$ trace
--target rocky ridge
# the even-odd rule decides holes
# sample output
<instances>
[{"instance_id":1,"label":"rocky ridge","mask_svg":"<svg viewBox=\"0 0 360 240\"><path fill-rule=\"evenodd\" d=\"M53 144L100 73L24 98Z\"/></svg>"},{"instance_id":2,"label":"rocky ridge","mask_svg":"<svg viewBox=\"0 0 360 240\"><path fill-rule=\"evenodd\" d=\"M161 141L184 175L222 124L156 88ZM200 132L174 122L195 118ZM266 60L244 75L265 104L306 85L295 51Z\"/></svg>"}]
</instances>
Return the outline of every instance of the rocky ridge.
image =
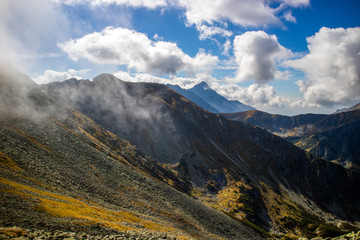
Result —
<instances>
[{"instance_id":1,"label":"rocky ridge","mask_svg":"<svg viewBox=\"0 0 360 240\"><path fill-rule=\"evenodd\" d=\"M299 147L317 156L349 168L360 170L360 110L353 109L352 111L346 111L328 115L324 114L304 114L291 117L280 115L274 115L259 111L250 111L231 114L223 114L225 117L248 124L256 125L264 128L270 132L290 141Z\"/></svg>"},{"instance_id":2,"label":"rocky ridge","mask_svg":"<svg viewBox=\"0 0 360 240\"><path fill-rule=\"evenodd\" d=\"M7 228L15 225L24 229L37 229L46 233L67 235L86 233L88 237L97 235L104 236L122 235L134 232L131 237L136 236L150 238L154 236L158 238L203 239L261 239L261 236L246 226L223 213L207 206L180 191L186 192L187 184L170 169L163 165L156 163L129 143L101 127L89 118L60 101L46 94L26 77L18 73L9 73L4 69L0 75L1 94L0 127L0 226ZM23 86L19 80L30 83ZM59 230L58 234L53 232Z\"/></svg>"},{"instance_id":3,"label":"rocky ridge","mask_svg":"<svg viewBox=\"0 0 360 240\"><path fill-rule=\"evenodd\" d=\"M308 154L286 141L269 133L263 129L228 120L219 115L209 113L182 96L163 85L143 83L126 83L108 74L103 74L90 81L66 81L43 86L46 92L66 102L92 119L106 129L135 145L153 159L170 167L183 182L190 183L190 195L200 200L207 205L224 212L229 216L252 227L265 234L270 232L274 236L299 236L317 237L322 229L329 229L321 236L326 236L330 232L340 234L350 231L359 220L359 193L354 189L359 179L359 173L346 169ZM343 221L348 223L339 228L336 224Z\"/></svg>"}]
</instances>

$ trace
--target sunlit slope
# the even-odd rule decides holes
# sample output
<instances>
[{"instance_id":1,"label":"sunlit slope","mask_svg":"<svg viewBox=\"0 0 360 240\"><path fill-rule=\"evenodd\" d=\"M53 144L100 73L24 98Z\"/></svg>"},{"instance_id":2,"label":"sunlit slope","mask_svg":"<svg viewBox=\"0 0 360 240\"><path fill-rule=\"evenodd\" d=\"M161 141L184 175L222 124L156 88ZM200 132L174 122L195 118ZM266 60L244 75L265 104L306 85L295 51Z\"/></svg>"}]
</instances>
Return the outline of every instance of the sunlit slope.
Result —
<instances>
[{"instance_id":1,"label":"sunlit slope","mask_svg":"<svg viewBox=\"0 0 360 240\"><path fill-rule=\"evenodd\" d=\"M47 92L66 102L92 119L106 129L127 140L160 163L166 163L184 183L190 183L190 194L204 203L226 213L233 218L249 225L265 236L265 232L277 235L314 237L334 235L349 231L347 225L337 225L343 221L348 224L359 220L359 194L355 184L360 180L359 173L341 167L308 154L291 143L260 128L246 125L205 111L179 94L163 85L157 84L124 82L108 74L103 74L90 81L81 81L71 80L43 86ZM320 229L331 229L324 232Z\"/></svg>"},{"instance_id":2,"label":"sunlit slope","mask_svg":"<svg viewBox=\"0 0 360 240\"><path fill-rule=\"evenodd\" d=\"M18 73L11 75L1 72L2 102L0 118L0 199L0 225L40 229L55 229L65 231L83 231L97 235L127 231L138 232L150 236L160 237L165 235L182 239L194 238L207 239L258 239L258 235L248 227L218 211L208 207L191 197L179 191L188 192L187 184L179 179L171 170L154 162L125 141L95 124L92 120L39 90L36 85L25 86L18 82L19 77L31 81Z\"/></svg>"}]
</instances>

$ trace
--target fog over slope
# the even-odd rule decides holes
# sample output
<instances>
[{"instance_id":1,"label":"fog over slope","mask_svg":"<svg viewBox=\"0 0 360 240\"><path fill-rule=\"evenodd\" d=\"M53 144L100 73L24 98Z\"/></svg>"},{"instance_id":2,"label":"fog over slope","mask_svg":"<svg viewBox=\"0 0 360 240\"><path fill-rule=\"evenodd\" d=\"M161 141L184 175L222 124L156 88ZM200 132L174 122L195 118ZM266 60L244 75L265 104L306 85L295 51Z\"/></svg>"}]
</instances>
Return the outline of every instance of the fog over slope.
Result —
<instances>
[{"instance_id":1,"label":"fog over slope","mask_svg":"<svg viewBox=\"0 0 360 240\"><path fill-rule=\"evenodd\" d=\"M355 187L360 178L358 171L347 170L337 165L308 154L290 143L260 128L246 125L203 110L179 94L163 85L147 83L127 83L108 74L103 74L90 81L71 80L42 86L45 91L66 102L92 119L106 129L127 140L158 162L168 164L179 177L190 184L190 194L206 204L229 214L241 221L249 221L272 233L276 232L296 234L300 236L315 237L325 233L319 230L326 228L338 233L346 230L333 225L342 221L355 223L359 221L359 194Z\"/></svg>"}]
</instances>

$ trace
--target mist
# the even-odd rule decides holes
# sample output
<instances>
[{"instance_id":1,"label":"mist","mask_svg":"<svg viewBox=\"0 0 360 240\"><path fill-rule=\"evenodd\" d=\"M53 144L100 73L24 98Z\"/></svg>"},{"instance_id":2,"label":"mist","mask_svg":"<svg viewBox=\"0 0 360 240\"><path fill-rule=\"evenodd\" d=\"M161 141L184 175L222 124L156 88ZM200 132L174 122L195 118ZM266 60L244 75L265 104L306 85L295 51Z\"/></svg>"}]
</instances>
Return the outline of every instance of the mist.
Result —
<instances>
[{"instance_id":1,"label":"mist","mask_svg":"<svg viewBox=\"0 0 360 240\"><path fill-rule=\"evenodd\" d=\"M0 112L4 117L11 116L16 116L19 118L25 118L37 122L42 121L51 117L58 117L64 115L68 109L63 104L59 103L53 98L45 93L41 88L26 75L22 73L18 70L8 65L0 64Z\"/></svg>"},{"instance_id":2,"label":"mist","mask_svg":"<svg viewBox=\"0 0 360 240\"><path fill-rule=\"evenodd\" d=\"M91 80L82 80L70 79L66 81L47 84L41 86L48 94L53 96L60 101L65 102L77 110L83 113L100 125L113 133L137 146L146 154L154 157L158 157L165 162L172 162L176 161L178 157L173 151L183 148L175 143L180 141L178 136L176 126L166 107L172 107L156 94L161 94L162 89L169 91L166 86L158 84L124 82L112 75L108 74L102 74Z\"/></svg>"}]
</instances>

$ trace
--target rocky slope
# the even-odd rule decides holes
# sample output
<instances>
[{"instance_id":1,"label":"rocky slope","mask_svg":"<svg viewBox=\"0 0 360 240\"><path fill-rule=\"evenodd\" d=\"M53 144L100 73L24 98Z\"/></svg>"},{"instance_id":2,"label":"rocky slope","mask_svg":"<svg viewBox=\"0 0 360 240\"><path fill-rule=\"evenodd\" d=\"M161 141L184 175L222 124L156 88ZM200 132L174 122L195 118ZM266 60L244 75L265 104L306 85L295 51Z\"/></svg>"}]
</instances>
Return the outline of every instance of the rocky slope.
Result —
<instances>
[{"instance_id":1,"label":"rocky slope","mask_svg":"<svg viewBox=\"0 0 360 240\"><path fill-rule=\"evenodd\" d=\"M245 123L259 126L292 142L299 147L315 155L328 160L333 161L349 168L360 170L360 110L352 110L329 115L321 114L304 114L291 117L279 115L274 115L259 111L252 111L229 114L224 114L225 117Z\"/></svg>"},{"instance_id":2,"label":"rocky slope","mask_svg":"<svg viewBox=\"0 0 360 240\"><path fill-rule=\"evenodd\" d=\"M360 204L360 195L355 185L360 179L359 173L339 166L307 154L292 144L260 128L246 125L205 111L179 94L162 85L145 83L126 83L108 74L103 74L90 81L79 81L73 80L50 84L43 87L46 92L66 102L92 119L106 129L129 141L157 161L168 165L184 183L190 183L190 195L238 220L247 224L265 235L264 231L271 232L273 236L282 235L290 237L303 236L311 237L341 234L352 229L351 224L359 222ZM343 221L341 226L335 226Z\"/></svg>"},{"instance_id":3,"label":"rocky slope","mask_svg":"<svg viewBox=\"0 0 360 240\"><path fill-rule=\"evenodd\" d=\"M24 75L1 69L0 75L0 226L6 227L0 230L0 236L16 237L44 235L61 238L80 236L97 239L117 236L138 237L145 239L163 238L178 239L260 239L261 237L248 227L223 213L207 206L182 192L189 192L189 184L177 177L176 173L141 153L133 146L112 133L99 126L89 118L60 101L51 97L42 91ZM33 229L28 233L23 229ZM9 228L15 225L22 228Z\"/></svg>"}]
</instances>

